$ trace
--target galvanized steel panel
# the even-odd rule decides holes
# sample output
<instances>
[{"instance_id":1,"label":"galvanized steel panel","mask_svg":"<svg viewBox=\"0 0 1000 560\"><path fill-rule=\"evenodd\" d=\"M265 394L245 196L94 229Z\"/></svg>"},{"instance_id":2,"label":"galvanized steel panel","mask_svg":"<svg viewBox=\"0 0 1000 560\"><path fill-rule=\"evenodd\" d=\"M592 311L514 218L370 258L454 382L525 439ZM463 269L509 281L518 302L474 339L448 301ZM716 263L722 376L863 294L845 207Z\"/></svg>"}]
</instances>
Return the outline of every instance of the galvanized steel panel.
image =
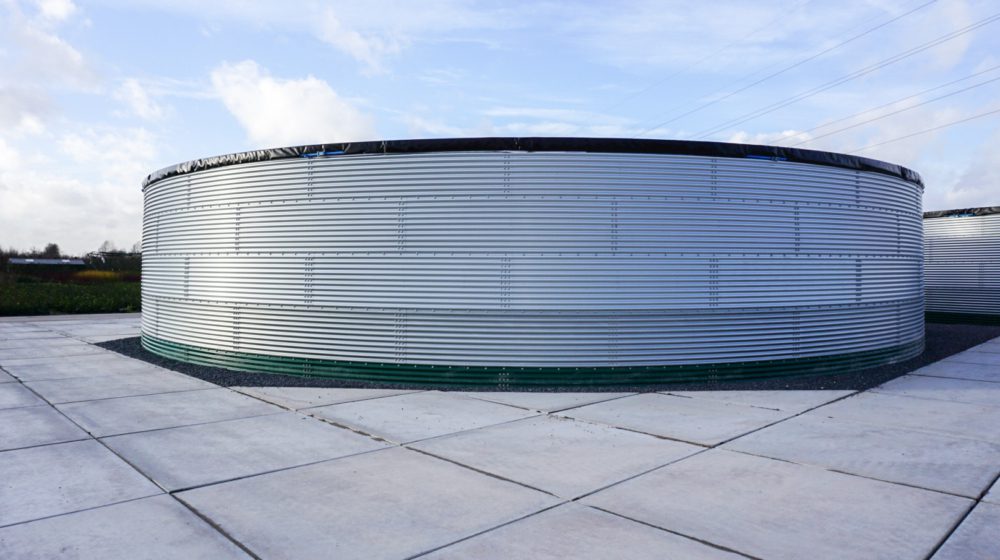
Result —
<instances>
[{"instance_id":1,"label":"galvanized steel panel","mask_svg":"<svg viewBox=\"0 0 1000 560\"><path fill-rule=\"evenodd\" d=\"M143 334L163 341L228 352L366 363L512 367L618 367L749 362L839 355L898 347L923 340L923 253L919 185L890 175L802 163L679 155L548 152L441 152L299 158L239 164L168 177L146 186L143 243Z\"/></svg>"},{"instance_id":2,"label":"galvanized steel panel","mask_svg":"<svg viewBox=\"0 0 1000 560\"><path fill-rule=\"evenodd\" d=\"M928 312L941 313L1000 316L1000 214L976 215L957 214L943 217L928 218L924 220L925 233L926 307Z\"/></svg>"}]
</instances>

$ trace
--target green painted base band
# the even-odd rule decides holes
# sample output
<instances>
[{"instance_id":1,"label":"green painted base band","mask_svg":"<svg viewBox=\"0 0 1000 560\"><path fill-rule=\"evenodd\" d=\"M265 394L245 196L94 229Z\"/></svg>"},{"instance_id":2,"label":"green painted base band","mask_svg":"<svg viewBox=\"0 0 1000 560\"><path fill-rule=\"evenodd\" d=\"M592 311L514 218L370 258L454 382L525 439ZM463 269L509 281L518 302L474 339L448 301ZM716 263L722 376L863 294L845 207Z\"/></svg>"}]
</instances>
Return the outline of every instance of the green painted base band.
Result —
<instances>
[{"instance_id":1,"label":"green painted base band","mask_svg":"<svg viewBox=\"0 0 1000 560\"><path fill-rule=\"evenodd\" d=\"M694 382L816 375L845 372L903 361L922 354L924 346L924 339L884 349L829 356L738 363L621 367L505 367L455 366L367 363L262 355L209 349L166 341L143 334L141 340L144 348L158 355L186 362L235 370L328 378L350 381L439 385L484 385L505 387L638 385L678 382Z\"/></svg>"},{"instance_id":2,"label":"green painted base band","mask_svg":"<svg viewBox=\"0 0 1000 560\"><path fill-rule=\"evenodd\" d=\"M929 312L925 312L925 319L929 322L941 323L958 324L995 325L1000 325L1000 314L981 314L959 313Z\"/></svg>"}]
</instances>

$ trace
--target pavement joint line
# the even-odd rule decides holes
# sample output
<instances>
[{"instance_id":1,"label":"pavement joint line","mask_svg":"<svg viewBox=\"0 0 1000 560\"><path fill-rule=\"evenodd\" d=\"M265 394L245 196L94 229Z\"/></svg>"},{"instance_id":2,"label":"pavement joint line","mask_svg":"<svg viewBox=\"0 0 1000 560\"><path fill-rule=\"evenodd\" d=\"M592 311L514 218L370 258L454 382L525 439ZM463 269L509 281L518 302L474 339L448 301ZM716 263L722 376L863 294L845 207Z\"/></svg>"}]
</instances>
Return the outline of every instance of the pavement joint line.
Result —
<instances>
[{"instance_id":1,"label":"pavement joint line","mask_svg":"<svg viewBox=\"0 0 1000 560\"><path fill-rule=\"evenodd\" d=\"M255 559L260 560L260 558L251 551L242 543L235 539L215 523L188 504L169 492L159 483L118 453L99 438L94 437L91 433L49 402L50 406L72 423L77 426L86 433L95 441L143 477L150 481L155 487L161 489L161 494L156 495L166 494L179 503L194 514L229 541ZM126 500L119 503L152 497L147 495L146 497L133 500ZM78 512L67 512L59 515L64 515ZM115 504L105 504L106 506Z\"/></svg>"},{"instance_id":2,"label":"pavement joint line","mask_svg":"<svg viewBox=\"0 0 1000 560\"><path fill-rule=\"evenodd\" d=\"M342 404L353 403L405 395L414 393L427 392L426 390L419 390L407 391L390 395L380 395L333 403L323 404L298 408L292 408L278 402L272 401L260 396L237 389L236 386L227 386L217 385L217 386L228 389L242 395L249 397L295 412L302 412L307 410ZM174 370L167 370L196 379L200 379ZM328 388L316 387L301 387L311 389L324 390ZM253 389L258 387L249 387Z\"/></svg>"},{"instance_id":3,"label":"pavement joint line","mask_svg":"<svg viewBox=\"0 0 1000 560\"><path fill-rule=\"evenodd\" d=\"M676 397L694 399L702 398L706 400L712 400L713 402L717 402L730 404L734 404L747 407L780 412L787 412L781 409L756 405L752 404L738 403L722 400L724 399L714 399L711 397L701 397L694 395L681 395L664 391L660 391L657 393ZM710 393L713 391L705 391L704 392Z\"/></svg>"},{"instance_id":4,"label":"pavement joint line","mask_svg":"<svg viewBox=\"0 0 1000 560\"><path fill-rule=\"evenodd\" d=\"M962 381L972 381L988 383L994 383L1000 385L1000 379L996 380L978 379L962 377L937 375L914 372L906 375L911 375L921 377L928 377L942 379L946 379ZM963 364L966 365L984 365L982 364ZM872 390L877 389L877 388L872 388ZM1000 368L1000 366L996 367Z\"/></svg>"},{"instance_id":5,"label":"pavement joint line","mask_svg":"<svg viewBox=\"0 0 1000 560\"><path fill-rule=\"evenodd\" d=\"M367 450L342 456L322 459L305 463L287 466L269 470L206 483L193 485L172 490L164 489L164 492L171 495L214 486L281 472L355 457L392 449L401 446L393 445L394 446Z\"/></svg>"},{"instance_id":6,"label":"pavement joint line","mask_svg":"<svg viewBox=\"0 0 1000 560\"><path fill-rule=\"evenodd\" d=\"M626 482L653 472L660 469L691 458L711 450L703 447L691 454L670 461L664 464L656 466L618 481L610 483L573 498L571 501L576 502L590 496Z\"/></svg>"},{"instance_id":7,"label":"pavement joint line","mask_svg":"<svg viewBox=\"0 0 1000 560\"><path fill-rule=\"evenodd\" d=\"M418 448L413 448L405 444L402 448L427 456L450 463L455 465L489 477L513 484L557 498L568 502L568 498L564 498L553 493L500 475L465 464L453 459L441 456Z\"/></svg>"},{"instance_id":8,"label":"pavement joint line","mask_svg":"<svg viewBox=\"0 0 1000 560\"><path fill-rule=\"evenodd\" d=\"M726 451L764 459L772 460L810 468L818 468L830 472L880 482L936 493L969 500L975 500L976 498L948 491L925 487L910 483L886 479L847 471L821 464L812 462L803 462L737 449L725 448Z\"/></svg>"},{"instance_id":9,"label":"pavement joint line","mask_svg":"<svg viewBox=\"0 0 1000 560\"><path fill-rule=\"evenodd\" d=\"M713 449L716 449L725 444L750 434L807 413L822 407L856 395L864 391L857 391L816 406L793 415L764 426L710 446L695 443L695 445L702 448L701 450L667 463L650 469L646 471L590 492L574 499L575 501L596 493L626 482L635 478L669 466L673 464L690 458ZM769 458L770 459L796 464L798 464L791 461ZM674 440L684 443L693 443L681 440ZM636 431L623 428L618 428L628 431ZM647 434L656 437L661 437L653 434ZM660 439L672 439L662 437Z\"/></svg>"},{"instance_id":10,"label":"pavement joint line","mask_svg":"<svg viewBox=\"0 0 1000 560\"><path fill-rule=\"evenodd\" d=\"M779 424L829 405L855 396L863 393L865 391L855 391L850 393L807 409L801 411L773 422L748 431L718 443L712 447L718 447L735 440Z\"/></svg>"},{"instance_id":11,"label":"pavement joint line","mask_svg":"<svg viewBox=\"0 0 1000 560\"><path fill-rule=\"evenodd\" d=\"M255 414L247 416L243 416L236 418L229 418L189 424L182 424L134 431L95 436L81 426L81 429L83 429L95 439L101 439L127 435L153 432L185 427L199 426L237 420L262 417L284 413L286 411L280 410L279 411L260 414ZM58 406L53 406L58 410Z\"/></svg>"},{"instance_id":12,"label":"pavement joint line","mask_svg":"<svg viewBox=\"0 0 1000 560\"><path fill-rule=\"evenodd\" d=\"M101 349L101 352L95 352L91 351L80 353L76 353L64 354L56 356L35 356L32 358L51 358L55 359L72 358L91 355L103 355L112 351L94 345L90 343L87 343L87 347L94 346ZM8 358L11 360L26 359L24 358Z\"/></svg>"},{"instance_id":13,"label":"pavement joint line","mask_svg":"<svg viewBox=\"0 0 1000 560\"><path fill-rule=\"evenodd\" d=\"M31 523L80 513L108 507L166 495L165 491L160 493L137 497L79 509L20 521L4 525L0 525L0 529L6 529L8 528Z\"/></svg>"},{"instance_id":14,"label":"pavement joint line","mask_svg":"<svg viewBox=\"0 0 1000 560\"><path fill-rule=\"evenodd\" d=\"M246 545L237 539L208 516L204 514L192 505L175 495L168 494L175 500L194 515L203 521L210 527L236 546L242 551L255 560L264 560Z\"/></svg>"},{"instance_id":15,"label":"pavement joint line","mask_svg":"<svg viewBox=\"0 0 1000 560\"><path fill-rule=\"evenodd\" d=\"M382 443L387 443L394 446L401 446L401 444L387 439L372 433L366 432L358 428L348 425L339 423L330 419L315 415L308 414L305 415L313 419L327 424L337 428L346 430Z\"/></svg>"},{"instance_id":16,"label":"pavement joint line","mask_svg":"<svg viewBox=\"0 0 1000 560\"><path fill-rule=\"evenodd\" d=\"M493 424L484 425L448 433L428 437L401 443L397 445L405 446L449 437L494 427L546 416L544 412L538 411L534 411L536 414L529 416L507 420Z\"/></svg>"},{"instance_id":17,"label":"pavement joint line","mask_svg":"<svg viewBox=\"0 0 1000 560\"><path fill-rule=\"evenodd\" d=\"M928 554L924 558L925 560L929 560L933 558L944 544L948 541L980 502L976 501L972 501L967 509L945 534L942 536Z\"/></svg>"},{"instance_id":18,"label":"pavement joint line","mask_svg":"<svg viewBox=\"0 0 1000 560\"><path fill-rule=\"evenodd\" d=\"M170 394L202 391L215 389L215 387L209 388L201 388L185 389L162 391L150 393L145 393L107 397L102 397L91 399L86 399L71 401L63 401L56 404L63 405L103 401L134 397L144 397L165 394ZM29 381L24 383L26 387L30 383L36 383L40 381ZM64 381L61 379L57 380L45 380L48 381ZM79 378L69 378L72 379L81 379Z\"/></svg>"},{"instance_id":19,"label":"pavement joint line","mask_svg":"<svg viewBox=\"0 0 1000 560\"><path fill-rule=\"evenodd\" d=\"M541 410L499 401L484 397L474 396L478 392L471 391L469 395L463 395L474 399L515 408L528 411L551 415L555 413L574 409L593 404L603 403L638 395L643 393L635 392L629 392L628 394L611 397L606 399L549 410ZM528 393L546 394L546 391L536 391ZM600 394L603 392L593 392L581 391L590 394ZM483 393L488 393L493 391L483 391ZM553 392L553 394L559 394L562 392ZM519 391L508 391L514 393Z\"/></svg>"},{"instance_id":20,"label":"pavement joint line","mask_svg":"<svg viewBox=\"0 0 1000 560\"><path fill-rule=\"evenodd\" d=\"M586 504L580 504L582 505L635 523L676 535L711 547L720 550L738 555L751 560L764 560L763 558L757 557L744 552L721 545L683 533L634 518L609 510L597 506L593 506Z\"/></svg>"},{"instance_id":21,"label":"pavement joint line","mask_svg":"<svg viewBox=\"0 0 1000 560\"><path fill-rule=\"evenodd\" d=\"M412 560L454 545L477 537L538 515L569 503L568 501L560 501L560 502L514 519L461 538L443 545L426 550L410 556L405 557L405 560Z\"/></svg>"},{"instance_id":22,"label":"pavement joint line","mask_svg":"<svg viewBox=\"0 0 1000 560\"><path fill-rule=\"evenodd\" d=\"M946 402L958 405L975 406L991 408L1000 408L1000 404L981 403L977 403L965 401L959 401L951 399L927 397L900 393L891 391L881 390L877 387L865 391L885 395L889 396L935 402ZM955 379L953 378L941 378L944 379Z\"/></svg>"},{"instance_id":23,"label":"pavement joint line","mask_svg":"<svg viewBox=\"0 0 1000 560\"><path fill-rule=\"evenodd\" d=\"M16 451L38 448L67 443L71 443L90 440L88 439L97 439L85 432L86 436L74 439L32 445L0 450L0 454ZM22 408L30 408L28 407L19 407ZM38 405L42 407L46 405Z\"/></svg>"}]
</instances>

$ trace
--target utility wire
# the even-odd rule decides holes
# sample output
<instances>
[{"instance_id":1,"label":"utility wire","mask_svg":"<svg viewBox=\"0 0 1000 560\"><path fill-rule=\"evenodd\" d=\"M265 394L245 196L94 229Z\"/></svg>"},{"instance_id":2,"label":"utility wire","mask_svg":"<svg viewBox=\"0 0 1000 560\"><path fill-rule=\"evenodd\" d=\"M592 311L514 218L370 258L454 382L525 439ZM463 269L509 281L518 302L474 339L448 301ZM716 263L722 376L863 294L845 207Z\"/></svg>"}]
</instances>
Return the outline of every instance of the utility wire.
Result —
<instances>
[{"instance_id":1,"label":"utility wire","mask_svg":"<svg viewBox=\"0 0 1000 560\"><path fill-rule=\"evenodd\" d=\"M994 66L958 79L930 88L909 96L902 98L874 107L843 117L827 122L812 128L795 134L788 137L788 139L806 135L821 129L827 128L841 122L847 121L891 106L911 99L918 98L923 95L973 78L996 70L1000 69L1000 65ZM790 146L792 147L807 143L819 137L816 137L811 139L807 139Z\"/></svg>"},{"instance_id":2,"label":"utility wire","mask_svg":"<svg viewBox=\"0 0 1000 560\"><path fill-rule=\"evenodd\" d=\"M868 29L832 46L807 57L724 95L706 102L692 109L657 124L640 132L636 137L642 136L687 116L693 114L771 79L794 69L872 33L886 26L929 6L938 0L930 0L902 14Z\"/></svg>"},{"instance_id":3,"label":"utility wire","mask_svg":"<svg viewBox=\"0 0 1000 560\"><path fill-rule=\"evenodd\" d=\"M907 107L845 127L790 145L793 147L807 143L852 129L901 113L923 106L936 101L998 81L1000 81L1000 76L936 97L911 106Z\"/></svg>"},{"instance_id":4,"label":"utility wire","mask_svg":"<svg viewBox=\"0 0 1000 560\"><path fill-rule=\"evenodd\" d=\"M989 116L1000 113L1000 108L955 121L902 136L898 137L845 152L849 154L868 150L872 148L895 142L928 133Z\"/></svg>"},{"instance_id":5,"label":"utility wire","mask_svg":"<svg viewBox=\"0 0 1000 560\"><path fill-rule=\"evenodd\" d=\"M747 122L847 82L858 78L932 48L994 22L1000 19L1000 14L995 14L963 28L947 34L871 65L801 93L772 104L750 112L715 127L696 134L693 138L698 139L710 136L727 128Z\"/></svg>"},{"instance_id":6,"label":"utility wire","mask_svg":"<svg viewBox=\"0 0 1000 560\"><path fill-rule=\"evenodd\" d=\"M693 67L709 60L737 45L745 42L751 37L766 29L771 28L781 20L786 19L790 13L794 12L814 0L801 0L789 9L783 8L778 16L743 36L696 60L637 91L630 93L616 102L602 109L602 111L609 111L622 105L626 102L655 88Z\"/></svg>"}]
</instances>

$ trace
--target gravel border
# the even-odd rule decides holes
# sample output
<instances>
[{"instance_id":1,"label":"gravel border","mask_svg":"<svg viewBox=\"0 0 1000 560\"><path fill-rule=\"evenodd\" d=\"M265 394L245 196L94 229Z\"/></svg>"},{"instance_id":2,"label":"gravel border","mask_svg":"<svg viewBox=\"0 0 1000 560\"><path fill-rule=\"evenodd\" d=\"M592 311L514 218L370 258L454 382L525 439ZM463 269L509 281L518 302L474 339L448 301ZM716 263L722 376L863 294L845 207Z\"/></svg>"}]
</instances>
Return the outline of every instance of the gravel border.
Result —
<instances>
[{"instance_id":1,"label":"gravel border","mask_svg":"<svg viewBox=\"0 0 1000 560\"><path fill-rule=\"evenodd\" d=\"M447 386L428 384L345 381L319 377L304 377L280 374L239 371L187 363L154 354L142 348L139 336L98 343L100 347L222 386L349 388L381 388L394 389L474 391L571 392L629 392L727 390L865 390L992 339L1000 336L1000 325L926 323L926 349L920 356L903 362L840 374L733 381L678 382L674 383L634 385L608 385L596 387L563 386L523 387L512 388L487 385Z\"/></svg>"}]
</instances>

